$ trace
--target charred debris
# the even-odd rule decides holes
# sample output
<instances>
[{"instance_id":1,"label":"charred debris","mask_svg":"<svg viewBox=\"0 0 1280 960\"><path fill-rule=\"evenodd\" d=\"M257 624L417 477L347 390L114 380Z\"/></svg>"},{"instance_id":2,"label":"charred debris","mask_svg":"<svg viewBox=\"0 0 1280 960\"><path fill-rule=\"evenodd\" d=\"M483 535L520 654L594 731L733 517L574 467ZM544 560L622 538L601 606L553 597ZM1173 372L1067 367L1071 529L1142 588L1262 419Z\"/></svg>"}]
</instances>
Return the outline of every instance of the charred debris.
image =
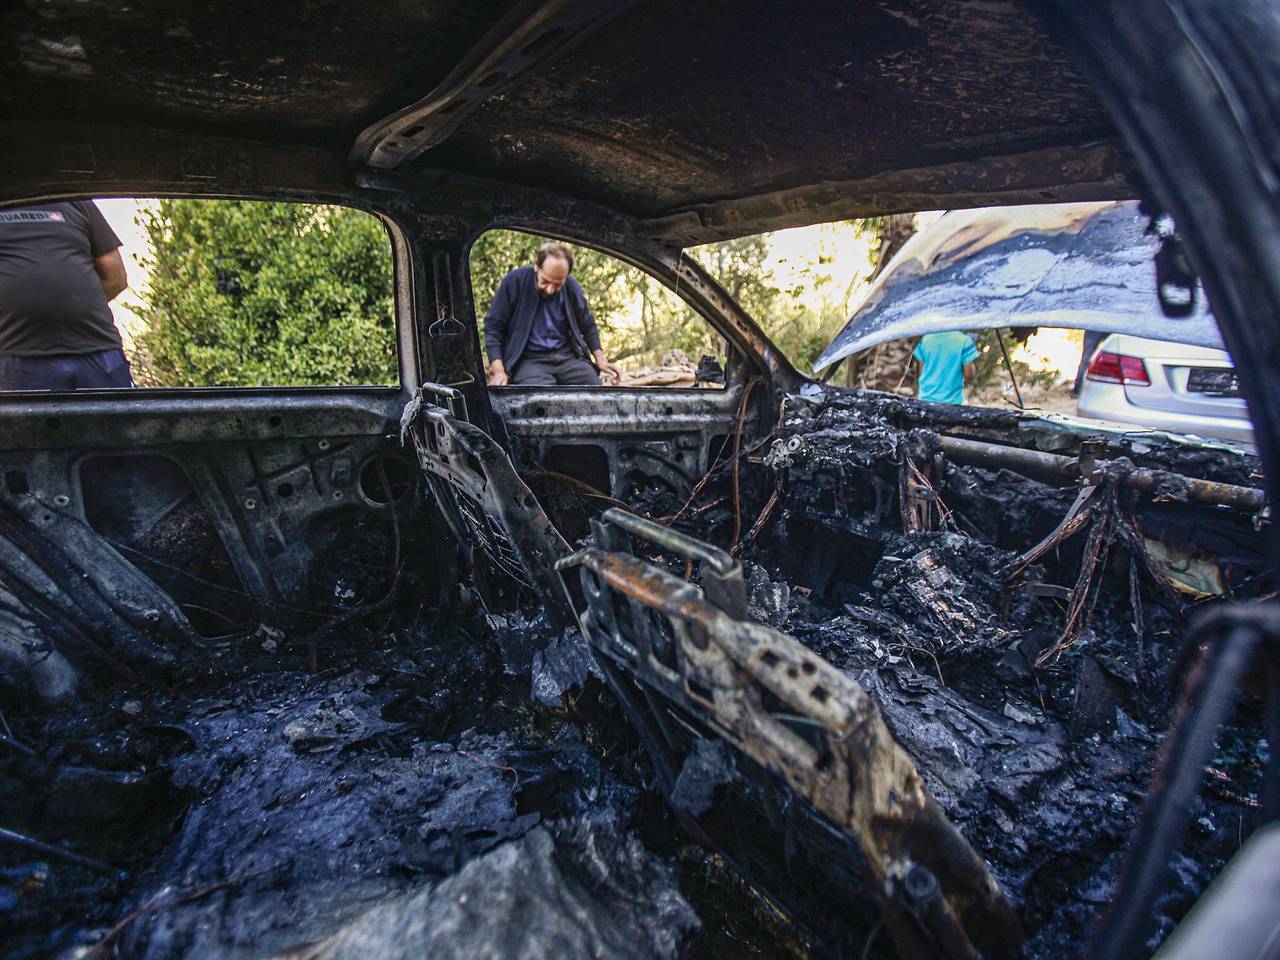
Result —
<instances>
[{"instance_id":1,"label":"charred debris","mask_svg":"<svg viewBox=\"0 0 1280 960\"><path fill-rule=\"evenodd\" d=\"M227 578L198 546L211 533L173 508L166 536L133 546L72 521L33 524L12 487L0 520L5 685L0 753L0 935L15 956L744 956L1054 957L1079 955L1109 903L1139 915L1139 943L1153 943L1178 921L1263 815L1267 745L1259 684L1234 695L1194 796L1182 796L1188 830L1165 830L1150 847L1172 866L1145 882L1125 860L1158 764L1193 664L1187 625L1228 600L1267 600L1274 588L1260 530L1268 521L1251 455L1158 437L1083 436L1047 419L805 385L772 410L744 389L739 431L700 483L674 497L657 488L624 504L570 475L533 496L502 447L468 419L452 391L429 389L405 410L403 434L421 477L380 477L393 510L333 529L311 575L318 587L305 610L262 604Z\"/></svg>"}]
</instances>

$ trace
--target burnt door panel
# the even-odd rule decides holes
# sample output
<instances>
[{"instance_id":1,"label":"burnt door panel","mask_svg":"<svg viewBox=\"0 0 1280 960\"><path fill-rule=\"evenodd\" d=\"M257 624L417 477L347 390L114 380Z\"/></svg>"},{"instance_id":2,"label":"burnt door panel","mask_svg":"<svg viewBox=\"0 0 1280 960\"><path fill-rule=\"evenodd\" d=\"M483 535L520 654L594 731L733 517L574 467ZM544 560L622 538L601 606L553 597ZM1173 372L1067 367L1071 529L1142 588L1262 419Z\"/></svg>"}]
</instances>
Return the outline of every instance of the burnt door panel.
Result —
<instances>
[{"instance_id":1,"label":"burnt door panel","mask_svg":"<svg viewBox=\"0 0 1280 960\"><path fill-rule=\"evenodd\" d=\"M583 390L524 388L505 388L491 392L493 407L505 423L513 459L525 478L536 481L539 475L571 484L590 497L592 492L618 500L637 510L679 508L717 459L731 453L733 438L741 423L744 444L759 431L760 417L754 401L763 399L766 389L753 390L743 409L743 385L735 384L724 390L682 390L603 388ZM563 531L571 540L575 531Z\"/></svg>"},{"instance_id":2,"label":"burnt door panel","mask_svg":"<svg viewBox=\"0 0 1280 960\"><path fill-rule=\"evenodd\" d=\"M271 621L313 621L386 595L397 566L405 563L425 502L416 470L395 436L402 400L399 390L336 391L247 391L111 397L16 399L0 406L0 504L70 556L84 556L87 543L103 557L141 572L169 595L199 634L225 636Z\"/></svg>"}]
</instances>

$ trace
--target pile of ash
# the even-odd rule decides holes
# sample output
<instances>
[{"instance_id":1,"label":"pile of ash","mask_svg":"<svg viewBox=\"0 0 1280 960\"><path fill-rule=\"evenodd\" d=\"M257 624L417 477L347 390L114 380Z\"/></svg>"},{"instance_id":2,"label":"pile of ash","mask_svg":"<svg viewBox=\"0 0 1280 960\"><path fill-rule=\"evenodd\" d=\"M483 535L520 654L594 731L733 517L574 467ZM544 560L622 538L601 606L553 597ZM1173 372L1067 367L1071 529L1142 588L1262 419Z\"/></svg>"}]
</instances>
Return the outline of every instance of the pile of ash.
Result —
<instances>
[{"instance_id":1,"label":"pile of ash","mask_svg":"<svg viewBox=\"0 0 1280 960\"><path fill-rule=\"evenodd\" d=\"M9 708L7 719L21 749L0 753L0 825L89 858L78 863L8 844L0 845L0 934L10 956L431 956L522 955L661 957L680 956L699 928L699 919L682 892L674 842L656 852L638 839L638 829L659 836L667 829L637 770L603 764L580 715L531 703L529 670L504 671L493 630L481 621L428 631L398 630L381 648L352 651L313 675L283 653L266 669L255 641L251 668L229 651L217 676L171 686L105 685L76 703L41 711ZM549 632L552 651L538 673L542 687L574 686L575 653Z\"/></svg>"},{"instance_id":2,"label":"pile of ash","mask_svg":"<svg viewBox=\"0 0 1280 960\"><path fill-rule=\"evenodd\" d=\"M0 844L0 935L13 957L553 955L569 957L794 956L796 932L763 919L753 890L736 887L716 858L690 844L661 802L640 742L602 686L581 636L530 610L486 617L463 614L441 623L328 638L320 670L311 670L288 636L254 634L218 648L206 669L167 684L101 683L60 707L6 706L0 756L0 826L78 852L79 861L8 842ZM1035 430L1010 412L935 408L899 398L810 388L788 399L784 434L743 466L737 516L724 464L678 527L724 547L739 528L752 617L794 636L868 689L942 808L980 852L1019 911L1032 958L1076 955L1109 897L1183 678L1176 669L1191 581L1254 597L1270 587L1248 518L1108 489L1097 517L1135 535L1097 549L1083 530L1027 564L1018 558L1060 524L1078 493L1073 487L937 459L939 430L989 438ZM1222 734L1160 917L1162 935L1186 910L1257 820L1265 749L1257 704L1247 698ZM1248 482L1250 463L1226 454L1151 445L1132 460L1226 482ZM904 528L903 472L906 461L927 468L926 501L937 522ZM691 810L719 802L723 756L706 755L704 778L686 777L680 801ZM682 506L655 489L641 511L668 516ZM801 880L781 867L765 886L780 897ZM1068 629L1068 609L1082 595L1088 610ZM1187 577L1179 587L1159 573L1181 564ZM1144 561L1136 543L1165 544ZM1193 551L1212 543L1216 565ZM1079 576L1093 549L1095 573Z\"/></svg>"},{"instance_id":3,"label":"pile of ash","mask_svg":"<svg viewBox=\"0 0 1280 960\"><path fill-rule=\"evenodd\" d=\"M1015 473L944 463L931 482L945 521L934 530L903 532L898 482L904 458L929 465L941 429L1008 430L1016 418L1005 412L940 408L941 423L927 405L883 395L811 390L809 398L789 396L785 431L767 461L783 492L770 523L743 551L754 617L790 634L854 678L875 697L896 739L912 757L941 806L990 865L1022 916L1031 958L1077 954L1114 889L1126 842L1140 812L1156 753L1180 694L1179 647L1191 606L1215 601L1179 590L1154 564L1121 541L1108 544L1090 581L1076 582L1088 543L1087 528L1015 575L1020 555L1056 528L1078 492ZM1256 822L1266 750L1258 703L1246 695L1222 737L1158 920L1162 936L1190 906ZM1256 596L1267 589L1261 541L1247 519L1182 504L1163 506L1117 490L1114 509L1148 537L1187 522L1186 538L1216 536L1250 563L1229 574ZM1175 449L1145 452L1150 463L1238 483L1251 469L1246 457ZM1063 628L1075 590L1087 590L1087 618L1078 630Z\"/></svg>"}]
</instances>

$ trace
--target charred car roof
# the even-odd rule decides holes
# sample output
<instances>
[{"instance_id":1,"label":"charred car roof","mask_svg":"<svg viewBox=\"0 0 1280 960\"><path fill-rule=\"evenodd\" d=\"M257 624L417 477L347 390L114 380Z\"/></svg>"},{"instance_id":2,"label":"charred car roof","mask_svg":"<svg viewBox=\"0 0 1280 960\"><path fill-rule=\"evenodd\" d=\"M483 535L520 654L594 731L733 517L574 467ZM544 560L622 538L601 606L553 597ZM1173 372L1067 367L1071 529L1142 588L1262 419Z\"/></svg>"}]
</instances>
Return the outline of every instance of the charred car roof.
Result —
<instances>
[{"instance_id":1,"label":"charred car roof","mask_svg":"<svg viewBox=\"0 0 1280 960\"><path fill-rule=\"evenodd\" d=\"M769 3L604 2L585 12L573 3L311 3L303 5L173 4L150 0L89 0L80 3L20 4L0 18L4 82L0 89L6 195L18 199L69 181L111 181L137 155L179 163L194 142L234 138L278 158L310 149L358 168L443 171L561 192L635 216L657 237L683 246L783 226L931 205L1110 198L1132 195L1129 160L1089 86L1030 11L1014 3L961 4L943 0L819 3L784 9ZM231 174L188 157L176 177L215 191ZM115 129L126 117L131 126L125 145ZM255 179L269 185L271 170L258 169Z\"/></svg>"}]
</instances>

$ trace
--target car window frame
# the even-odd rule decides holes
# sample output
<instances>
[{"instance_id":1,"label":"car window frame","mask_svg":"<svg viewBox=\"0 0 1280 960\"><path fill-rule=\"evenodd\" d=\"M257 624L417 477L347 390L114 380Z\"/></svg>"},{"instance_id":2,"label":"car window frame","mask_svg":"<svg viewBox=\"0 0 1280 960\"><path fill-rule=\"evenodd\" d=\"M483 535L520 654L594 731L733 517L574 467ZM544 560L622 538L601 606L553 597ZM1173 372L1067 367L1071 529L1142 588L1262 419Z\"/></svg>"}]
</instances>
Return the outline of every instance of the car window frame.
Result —
<instances>
[{"instance_id":1,"label":"car window frame","mask_svg":"<svg viewBox=\"0 0 1280 960\"><path fill-rule=\"evenodd\" d=\"M12 401L43 404L71 401L78 407L83 402L128 400L130 404L154 400L165 405L180 397L196 401L259 396L304 395L324 398L348 394L382 397L401 395L412 390L421 377L416 324L416 302L414 278L420 269L415 243L411 240L410 226L400 221L393 210L357 201L361 198L326 194L302 198L258 193L228 193L206 194L167 191L148 194L107 190L62 194L1 202L0 209L40 203L126 199L138 201L168 199L219 201L279 202L348 208L373 217L380 222L387 237L392 269L391 283L393 338L399 382L395 384L242 385L232 386L86 388L68 391L42 390L0 391L0 404Z\"/></svg>"},{"instance_id":2,"label":"car window frame","mask_svg":"<svg viewBox=\"0 0 1280 960\"><path fill-rule=\"evenodd\" d=\"M731 335L723 329L714 316L679 286L678 278L668 278L627 251L554 224L506 220L487 224L469 234L463 247L466 282L465 292L479 343L480 377L483 383L487 374L487 362L481 328L483 317L479 315L472 281L471 258L474 245L484 234L496 230L520 233L571 244L614 259L649 276L689 307L726 346L724 384L711 387L655 385L651 386L628 386L610 383L583 386L561 385L546 386L509 384L499 387L485 385L487 390L495 390L514 395L521 391L593 392L604 390L633 394L638 391L647 396L659 394L720 394L753 376L769 377L767 369L755 370L757 365L753 358L738 347ZM746 310L703 268L703 273L714 283L719 294L746 315ZM680 249L679 260L698 264L685 249ZM778 351L769 341L768 346Z\"/></svg>"}]
</instances>

